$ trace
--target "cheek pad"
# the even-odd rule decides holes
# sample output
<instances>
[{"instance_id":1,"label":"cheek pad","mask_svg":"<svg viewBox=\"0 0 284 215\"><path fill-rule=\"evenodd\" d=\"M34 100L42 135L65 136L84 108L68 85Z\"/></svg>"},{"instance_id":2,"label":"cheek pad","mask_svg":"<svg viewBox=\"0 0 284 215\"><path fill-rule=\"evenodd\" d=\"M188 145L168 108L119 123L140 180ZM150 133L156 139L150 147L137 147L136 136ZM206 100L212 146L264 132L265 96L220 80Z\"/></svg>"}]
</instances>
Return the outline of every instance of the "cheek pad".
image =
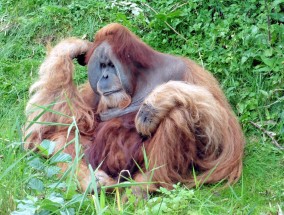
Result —
<instances>
[{"instance_id":1,"label":"cheek pad","mask_svg":"<svg viewBox=\"0 0 284 215\"><path fill-rule=\"evenodd\" d=\"M89 82L92 88L96 93L97 91L97 82L99 81L100 73L101 75L101 70L99 64L99 62L98 61L90 60L89 64L88 65L88 76Z\"/></svg>"}]
</instances>

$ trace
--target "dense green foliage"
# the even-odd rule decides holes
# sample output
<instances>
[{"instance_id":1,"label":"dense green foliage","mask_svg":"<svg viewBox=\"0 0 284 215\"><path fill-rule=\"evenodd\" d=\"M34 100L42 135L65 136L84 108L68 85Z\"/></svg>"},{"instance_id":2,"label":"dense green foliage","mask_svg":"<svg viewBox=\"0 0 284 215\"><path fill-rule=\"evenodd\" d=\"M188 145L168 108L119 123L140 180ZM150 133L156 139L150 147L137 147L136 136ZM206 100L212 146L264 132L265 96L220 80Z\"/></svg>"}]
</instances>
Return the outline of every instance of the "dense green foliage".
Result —
<instances>
[{"instance_id":1,"label":"dense green foliage","mask_svg":"<svg viewBox=\"0 0 284 215\"><path fill-rule=\"evenodd\" d=\"M107 214L116 214L118 209L127 214L193 214L260 214L274 214L284 207L284 152L274 145L276 141L284 148L284 0L251 0L239 1L235 0L207 1L194 0L190 1L166 0L154 1L143 1L63 0L27 0L23 1L13 0L0 0L0 119L0 203L1 213L7 214L15 210L20 211L29 208L33 208L42 214L48 211L58 214L89 214L103 212ZM217 77L243 127L247 141L245 153L243 178L235 186L220 190L221 185L203 187L193 190L188 190L179 185L172 191L163 190L149 200L136 201L128 188L126 191L129 201L123 204L117 201L119 192L105 197L104 192L98 197L78 193L73 180L66 179L56 188L51 187L59 180L55 176L57 169L53 160L22 151L21 127L25 121L24 110L30 84L37 78L38 67L44 58L47 44L55 44L62 38L74 36L91 40L98 29L111 22L118 22L126 26L154 48L160 51L189 57L197 61ZM77 66L76 82L80 83L86 80L85 68ZM68 158L63 156L56 161L61 162Z\"/></svg>"}]
</instances>

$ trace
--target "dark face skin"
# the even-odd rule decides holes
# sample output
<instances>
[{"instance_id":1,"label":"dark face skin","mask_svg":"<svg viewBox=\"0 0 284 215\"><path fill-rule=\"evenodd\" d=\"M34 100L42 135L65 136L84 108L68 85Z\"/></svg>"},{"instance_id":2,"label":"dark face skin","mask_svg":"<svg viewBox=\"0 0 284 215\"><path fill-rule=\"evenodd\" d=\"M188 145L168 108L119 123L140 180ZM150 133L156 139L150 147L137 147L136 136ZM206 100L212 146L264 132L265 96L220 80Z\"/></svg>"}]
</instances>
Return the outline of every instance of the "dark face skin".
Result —
<instances>
[{"instance_id":1,"label":"dark face skin","mask_svg":"<svg viewBox=\"0 0 284 215\"><path fill-rule=\"evenodd\" d=\"M129 95L133 94L133 89L130 83L130 77L127 77L126 72L124 68L120 63L112 52L111 48L106 41L96 48L90 59L88 63L88 75L90 84L93 90L98 96L98 101L102 96L106 97L115 96L115 95L123 92ZM104 112L100 114L101 120L104 121L132 112L133 112L133 108L131 106L123 109L117 108L111 108ZM139 108L140 107L135 107L135 110Z\"/></svg>"},{"instance_id":2,"label":"dark face skin","mask_svg":"<svg viewBox=\"0 0 284 215\"><path fill-rule=\"evenodd\" d=\"M111 49L110 48L107 44L102 44L96 49L90 59L88 66L88 71L89 81L94 92L98 93L98 94L106 96L117 92L121 90L123 90L123 86L122 86L117 67L115 66L110 53Z\"/></svg>"},{"instance_id":3,"label":"dark face skin","mask_svg":"<svg viewBox=\"0 0 284 215\"><path fill-rule=\"evenodd\" d=\"M145 97L157 86L170 80L182 80L186 67L182 60L179 58L159 53L156 54L156 63L157 65L152 68L145 70L141 69L140 73L143 74L143 78L137 77L137 81L134 92L134 86L131 85L131 77L128 76L132 74L128 69L127 65L122 65L113 52L110 46L107 42L104 42L98 46L93 53L88 63L88 75L90 84L95 93L98 95L98 101L103 96L108 96L123 92L131 96L132 100L131 104L124 108L110 108L99 115L102 121L106 121L138 110Z\"/></svg>"},{"instance_id":4,"label":"dark face skin","mask_svg":"<svg viewBox=\"0 0 284 215\"><path fill-rule=\"evenodd\" d=\"M116 93L122 90L123 90L119 77L118 77L116 69L113 63L107 58L100 60L100 64L101 76L97 84L97 88L98 92L102 95L107 96L111 94Z\"/></svg>"}]
</instances>

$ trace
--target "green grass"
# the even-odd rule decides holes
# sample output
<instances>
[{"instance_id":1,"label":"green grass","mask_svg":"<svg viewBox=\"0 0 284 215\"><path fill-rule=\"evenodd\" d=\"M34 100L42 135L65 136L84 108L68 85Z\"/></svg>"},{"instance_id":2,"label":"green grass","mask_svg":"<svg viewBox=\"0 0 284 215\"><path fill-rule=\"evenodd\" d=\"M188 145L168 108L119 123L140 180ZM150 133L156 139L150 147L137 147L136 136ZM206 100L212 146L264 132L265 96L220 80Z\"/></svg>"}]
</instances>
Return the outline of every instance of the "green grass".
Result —
<instances>
[{"instance_id":1,"label":"green grass","mask_svg":"<svg viewBox=\"0 0 284 215\"><path fill-rule=\"evenodd\" d=\"M283 54L284 34L284 2L279 0L271 1L266 0L228 1L184 1L164 0L152 2L130 0L136 5L126 5L121 1L107 1L97 0L75 1L68 0L32 1L0 0L0 120L0 214L9 214L22 204L25 209L29 207L26 200L35 201L29 205L44 209L48 208L55 214L65 213L74 214L94 214L104 211L105 214L276 214L280 209L284 210L284 152L273 145L272 139L249 122L256 123L271 134L280 145L284 146L284 58ZM64 189L47 187L59 181L56 177L45 178L44 168L52 168L53 164L36 154L27 153L21 149L21 127L25 121L24 109L28 96L29 85L37 78L37 72L46 52L45 47L48 43L55 44L60 40L69 36L84 37L91 40L98 29L111 22L118 22L128 27L150 45L160 51L189 57L202 64L217 77L243 127L247 141L245 152L243 175L239 182L231 187L222 189L222 185L204 186L198 189L188 190L180 185L170 192L163 189L148 200L137 201L127 187L126 192L129 202L117 204L121 199L122 191L109 195L98 194L93 196L81 194L76 191L76 181L72 178L66 178L61 182L67 186L67 193ZM77 84L86 81L86 70L78 66L76 77ZM37 157L43 164L43 169L35 169L30 162ZM64 204L56 205L52 200L54 194ZM132 15L133 7L141 8L141 14ZM41 180L44 187L41 192L40 183L33 183L35 178Z\"/></svg>"}]
</instances>

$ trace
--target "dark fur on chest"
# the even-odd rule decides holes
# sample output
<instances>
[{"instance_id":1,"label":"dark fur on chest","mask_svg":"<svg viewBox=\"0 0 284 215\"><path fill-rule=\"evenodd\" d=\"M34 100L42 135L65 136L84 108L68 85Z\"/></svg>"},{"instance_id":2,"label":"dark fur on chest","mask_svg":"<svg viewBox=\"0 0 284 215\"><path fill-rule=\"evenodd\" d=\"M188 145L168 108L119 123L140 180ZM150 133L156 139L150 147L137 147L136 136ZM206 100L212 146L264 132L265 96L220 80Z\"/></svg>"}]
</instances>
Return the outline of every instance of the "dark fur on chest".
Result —
<instances>
[{"instance_id":1,"label":"dark fur on chest","mask_svg":"<svg viewBox=\"0 0 284 215\"><path fill-rule=\"evenodd\" d=\"M142 154L143 138L137 133L134 122L135 114L137 113L133 113L111 120L100 123L96 129L93 142L90 148L85 152L87 159L95 170L99 165L101 170L105 171L108 175L114 178L118 178L122 170L128 170L132 176L138 171L137 163L141 168L143 165Z\"/></svg>"}]
</instances>

